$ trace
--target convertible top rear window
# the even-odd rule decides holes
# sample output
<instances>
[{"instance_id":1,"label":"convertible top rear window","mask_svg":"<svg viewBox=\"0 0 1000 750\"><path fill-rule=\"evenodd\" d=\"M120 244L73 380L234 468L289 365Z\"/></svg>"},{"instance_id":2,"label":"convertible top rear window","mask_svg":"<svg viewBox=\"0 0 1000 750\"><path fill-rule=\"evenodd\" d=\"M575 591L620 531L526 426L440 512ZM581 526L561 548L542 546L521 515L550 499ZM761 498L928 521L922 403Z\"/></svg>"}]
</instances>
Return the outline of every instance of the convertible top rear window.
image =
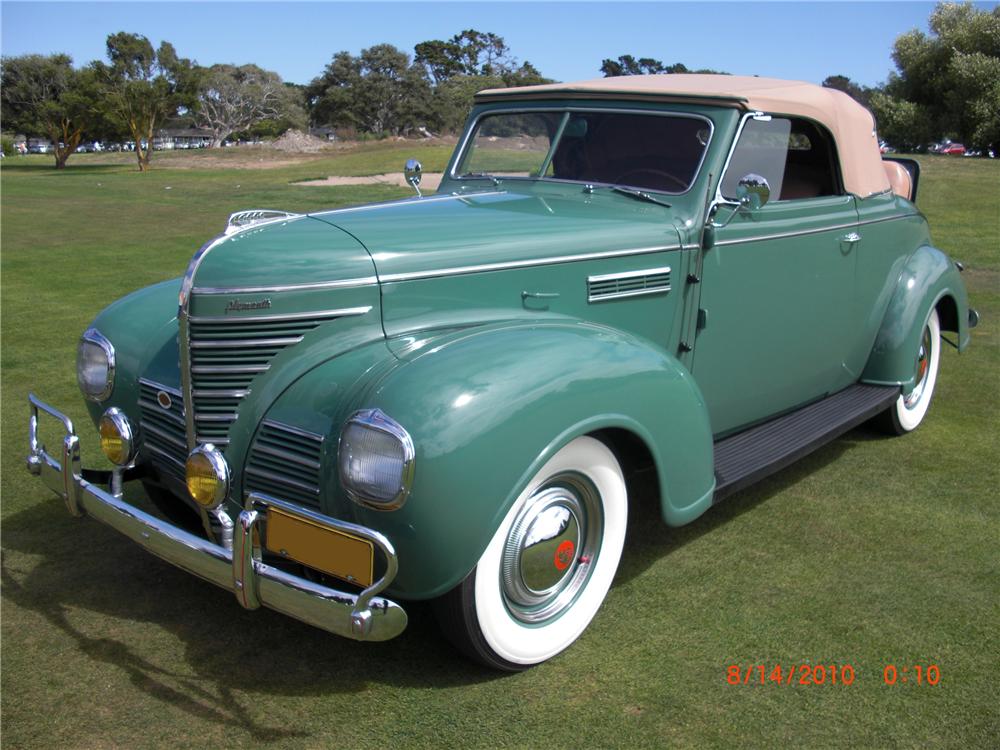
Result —
<instances>
[{"instance_id":1,"label":"convertible top rear window","mask_svg":"<svg viewBox=\"0 0 1000 750\"><path fill-rule=\"evenodd\" d=\"M626 186L679 194L689 189L696 176L710 136L710 124L704 119L675 115L596 111L565 111L561 112L500 113L485 115L479 120L456 169L457 177L493 176L554 179Z\"/></svg>"}]
</instances>

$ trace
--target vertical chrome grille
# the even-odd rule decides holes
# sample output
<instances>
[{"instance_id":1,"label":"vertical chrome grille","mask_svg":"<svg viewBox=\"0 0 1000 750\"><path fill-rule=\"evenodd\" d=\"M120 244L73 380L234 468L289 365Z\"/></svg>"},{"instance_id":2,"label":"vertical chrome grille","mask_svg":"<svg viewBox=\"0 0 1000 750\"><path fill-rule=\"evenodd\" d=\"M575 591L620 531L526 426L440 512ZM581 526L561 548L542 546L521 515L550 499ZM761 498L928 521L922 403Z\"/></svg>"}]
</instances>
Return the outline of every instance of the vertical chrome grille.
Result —
<instances>
[{"instance_id":1,"label":"vertical chrome grille","mask_svg":"<svg viewBox=\"0 0 1000 750\"><path fill-rule=\"evenodd\" d=\"M264 420L252 446L246 468L244 487L248 491L257 491L318 509L320 505L320 479L321 455L324 437L320 435L272 420Z\"/></svg>"},{"instance_id":2,"label":"vertical chrome grille","mask_svg":"<svg viewBox=\"0 0 1000 750\"><path fill-rule=\"evenodd\" d=\"M241 401L248 393L255 377L269 369L271 360L286 347L296 344L308 333L324 323L342 317L365 314L371 307L281 315L263 315L238 318L190 316L186 319L187 363L193 414L193 435L195 444L210 442L223 446L228 444L228 431Z\"/></svg>"},{"instance_id":3,"label":"vertical chrome grille","mask_svg":"<svg viewBox=\"0 0 1000 750\"><path fill-rule=\"evenodd\" d=\"M157 469L174 477L183 482L185 475L184 467L187 454L185 434L185 414L180 390L146 379L139 379L140 432L142 441L142 449ZM166 409L161 406L159 394L164 393L169 397L170 405Z\"/></svg>"}]
</instances>

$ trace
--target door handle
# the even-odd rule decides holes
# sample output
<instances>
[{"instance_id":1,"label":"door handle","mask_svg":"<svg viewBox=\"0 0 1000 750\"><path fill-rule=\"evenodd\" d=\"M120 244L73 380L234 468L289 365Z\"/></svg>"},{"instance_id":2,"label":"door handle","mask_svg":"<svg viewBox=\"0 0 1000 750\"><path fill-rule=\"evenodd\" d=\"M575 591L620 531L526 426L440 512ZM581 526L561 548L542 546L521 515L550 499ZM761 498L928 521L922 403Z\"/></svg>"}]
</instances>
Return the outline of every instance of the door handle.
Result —
<instances>
[{"instance_id":1,"label":"door handle","mask_svg":"<svg viewBox=\"0 0 1000 750\"><path fill-rule=\"evenodd\" d=\"M841 241L851 243L855 243L861 241L861 235L856 232L852 232L845 235L841 238Z\"/></svg>"}]
</instances>

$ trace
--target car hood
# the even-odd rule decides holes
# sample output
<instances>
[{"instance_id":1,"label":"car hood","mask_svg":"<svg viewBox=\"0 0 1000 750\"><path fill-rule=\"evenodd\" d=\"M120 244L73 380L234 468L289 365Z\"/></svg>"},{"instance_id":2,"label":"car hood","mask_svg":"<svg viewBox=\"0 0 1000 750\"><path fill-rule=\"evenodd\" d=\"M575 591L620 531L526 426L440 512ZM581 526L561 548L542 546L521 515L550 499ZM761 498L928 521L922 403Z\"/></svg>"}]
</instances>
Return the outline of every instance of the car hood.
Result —
<instances>
[{"instance_id":1,"label":"car hood","mask_svg":"<svg viewBox=\"0 0 1000 750\"><path fill-rule=\"evenodd\" d=\"M285 286L294 287L342 284L375 283L375 267L366 249L351 234L333 229L329 223L305 216L259 224L215 240L194 257L194 293L273 291Z\"/></svg>"},{"instance_id":2,"label":"car hood","mask_svg":"<svg viewBox=\"0 0 1000 750\"><path fill-rule=\"evenodd\" d=\"M484 271L496 267L539 264L565 257L657 247L676 247L680 242L671 209L602 190L588 195L574 189L574 194L506 191L435 196L312 214L313 218L332 224L360 241L372 255L380 281L389 282L467 271Z\"/></svg>"}]
</instances>

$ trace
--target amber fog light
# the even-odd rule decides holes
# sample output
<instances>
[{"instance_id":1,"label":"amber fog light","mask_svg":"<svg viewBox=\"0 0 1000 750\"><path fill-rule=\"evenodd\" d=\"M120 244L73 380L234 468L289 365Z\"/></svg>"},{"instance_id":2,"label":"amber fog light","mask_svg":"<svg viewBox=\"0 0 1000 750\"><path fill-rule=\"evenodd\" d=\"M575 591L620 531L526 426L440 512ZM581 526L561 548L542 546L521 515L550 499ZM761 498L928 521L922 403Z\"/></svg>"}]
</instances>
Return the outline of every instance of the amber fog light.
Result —
<instances>
[{"instance_id":1,"label":"amber fog light","mask_svg":"<svg viewBox=\"0 0 1000 750\"><path fill-rule=\"evenodd\" d=\"M112 407L103 414L99 422L100 445L105 456L114 464L121 467L128 466L135 458L137 446L133 430L129 421L123 412L116 407Z\"/></svg>"},{"instance_id":2,"label":"amber fog light","mask_svg":"<svg viewBox=\"0 0 1000 750\"><path fill-rule=\"evenodd\" d=\"M190 453L185 465L186 482L189 493L195 502L206 509L215 508L225 500L229 490L230 475L228 466L223 456L211 443L197 447Z\"/></svg>"}]
</instances>

